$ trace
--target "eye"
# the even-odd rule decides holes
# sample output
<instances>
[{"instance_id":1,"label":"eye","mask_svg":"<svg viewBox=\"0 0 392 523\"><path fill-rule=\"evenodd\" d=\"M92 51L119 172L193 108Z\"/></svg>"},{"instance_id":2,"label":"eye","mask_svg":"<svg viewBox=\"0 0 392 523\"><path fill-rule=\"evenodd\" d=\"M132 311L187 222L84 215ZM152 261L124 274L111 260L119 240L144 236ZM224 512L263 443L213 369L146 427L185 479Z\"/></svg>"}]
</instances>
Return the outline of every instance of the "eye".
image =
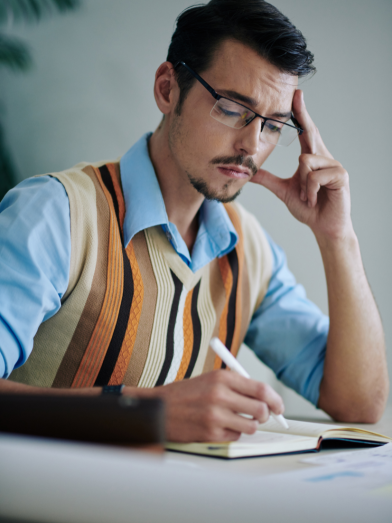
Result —
<instances>
[{"instance_id":1,"label":"eye","mask_svg":"<svg viewBox=\"0 0 392 523\"><path fill-rule=\"evenodd\" d=\"M237 119L243 121L245 125L254 118L254 114L253 113L235 102L227 99L222 98L217 105L219 109L224 116Z\"/></svg>"},{"instance_id":2,"label":"eye","mask_svg":"<svg viewBox=\"0 0 392 523\"><path fill-rule=\"evenodd\" d=\"M238 112L227 109L221 106L219 107L222 113L226 116L239 118L243 119L243 115L242 115Z\"/></svg>"},{"instance_id":3,"label":"eye","mask_svg":"<svg viewBox=\"0 0 392 523\"><path fill-rule=\"evenodd\" d=\"M279 125L279 123L278 122L268 121L265 123L265 127L268 132L275 133L282 133L283 123Z\"/></svg>"}]
</instances>

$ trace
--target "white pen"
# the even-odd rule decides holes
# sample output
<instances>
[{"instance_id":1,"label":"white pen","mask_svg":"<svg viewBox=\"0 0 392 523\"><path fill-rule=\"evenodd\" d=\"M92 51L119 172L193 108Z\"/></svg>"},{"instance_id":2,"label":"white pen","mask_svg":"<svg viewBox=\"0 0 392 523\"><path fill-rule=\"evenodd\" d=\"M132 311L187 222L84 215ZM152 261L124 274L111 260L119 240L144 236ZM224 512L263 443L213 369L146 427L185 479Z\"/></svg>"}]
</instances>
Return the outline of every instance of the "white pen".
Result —
<instances>
[{"instance_id":1,"label":"white pen","mask_svg":"<svg viewBox=\"0 0 392 523\"><path fill-rule=\"evenodd\" d=\"M250 378L250 376L237 360L231 353L227 348L217 337L211 339L210 345L214 351L222 360L228 367L236 372L242 376L246 378ZM271 416L285 429L289 429L289 426L285 418L281 414L277 415L270 411Z\"/></svg>"}]
</instances>

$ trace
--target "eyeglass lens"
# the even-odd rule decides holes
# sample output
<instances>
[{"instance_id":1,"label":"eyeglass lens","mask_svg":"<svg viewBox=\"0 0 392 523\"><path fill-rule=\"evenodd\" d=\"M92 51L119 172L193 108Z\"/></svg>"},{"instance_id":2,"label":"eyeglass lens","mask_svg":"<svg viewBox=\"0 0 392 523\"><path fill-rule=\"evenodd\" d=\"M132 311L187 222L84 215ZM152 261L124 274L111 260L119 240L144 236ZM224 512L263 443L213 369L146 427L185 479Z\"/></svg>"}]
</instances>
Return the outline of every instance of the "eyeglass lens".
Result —
<instances>
[{"instance_id":1,"label":"eyeglass lens","mask_svg":"<svg viewBox=\"0 0 392 523\"><path fill-rule=\"evenodd\" d=\"M216 102L211 111L212 118L227 126L238 129L242 128L252 121L256 116L254 112L233 101L229 100L225 98L221 98ZM263 120L262 131L260 135L260 140L276 145L281 145L286 146L292 143L299 134L296 129L287 125L283 122L272 120Z\"/></svg>"}]
</instances>

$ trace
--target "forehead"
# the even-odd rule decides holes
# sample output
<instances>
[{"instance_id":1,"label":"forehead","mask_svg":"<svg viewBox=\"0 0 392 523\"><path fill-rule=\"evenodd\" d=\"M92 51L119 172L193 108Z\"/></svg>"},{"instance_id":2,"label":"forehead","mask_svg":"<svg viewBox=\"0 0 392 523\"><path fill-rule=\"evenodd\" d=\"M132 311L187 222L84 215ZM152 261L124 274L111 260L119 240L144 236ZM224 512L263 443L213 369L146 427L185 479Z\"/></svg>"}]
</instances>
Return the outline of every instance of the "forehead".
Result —
<instances>
[{"instance_id":1,"label":"forehead","mask_svg":"<svg viewBox=\"0 0 392 523\"><path fill-rule=\"evenodd\" d=\"M298 84L298 78L283 72L263 58L251 48L235 40L225 40L216 52L212 64L208 70L203 72L203 76L217 92L224 91L234 91L255 100L257 107L252 109L258 109L280 111L290 111L292 103L293 96Z\"/></svg>"}]
</instances>

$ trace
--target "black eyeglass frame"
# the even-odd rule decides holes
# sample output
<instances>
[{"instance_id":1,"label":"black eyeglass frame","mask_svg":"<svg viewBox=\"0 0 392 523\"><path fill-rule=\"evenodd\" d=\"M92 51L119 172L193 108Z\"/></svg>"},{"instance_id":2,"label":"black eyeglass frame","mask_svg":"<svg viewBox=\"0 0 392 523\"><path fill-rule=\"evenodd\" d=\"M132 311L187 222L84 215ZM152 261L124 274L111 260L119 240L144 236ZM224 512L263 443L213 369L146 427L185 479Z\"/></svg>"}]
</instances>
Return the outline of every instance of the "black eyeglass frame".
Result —
<instances>
[{"instance_id":1,"label":"black eyeglass frame","mask_svg":"<svg viewBox=\"0 0 392 523\"><path fill-rule=\"evenodd\" d=\"M265 124L268 120L282 124L288 126L297 130L299 136L305 131L300 127L298 122L292 114L290 120L296 125L292 125L273 118L265 117L255 112L255 111L240 103L218 94L204 79L189 66L183 61L178 61L174 66L174 70L179 66L177 65L182 65L204 86L217 101L221 99L225 99L229 101L237 104L243 107L254 114L254 118L245 124L244 128L248 125L257 117L261 118L262 124L260 133L263 131Z\"/></svg>"}]
</instances>

